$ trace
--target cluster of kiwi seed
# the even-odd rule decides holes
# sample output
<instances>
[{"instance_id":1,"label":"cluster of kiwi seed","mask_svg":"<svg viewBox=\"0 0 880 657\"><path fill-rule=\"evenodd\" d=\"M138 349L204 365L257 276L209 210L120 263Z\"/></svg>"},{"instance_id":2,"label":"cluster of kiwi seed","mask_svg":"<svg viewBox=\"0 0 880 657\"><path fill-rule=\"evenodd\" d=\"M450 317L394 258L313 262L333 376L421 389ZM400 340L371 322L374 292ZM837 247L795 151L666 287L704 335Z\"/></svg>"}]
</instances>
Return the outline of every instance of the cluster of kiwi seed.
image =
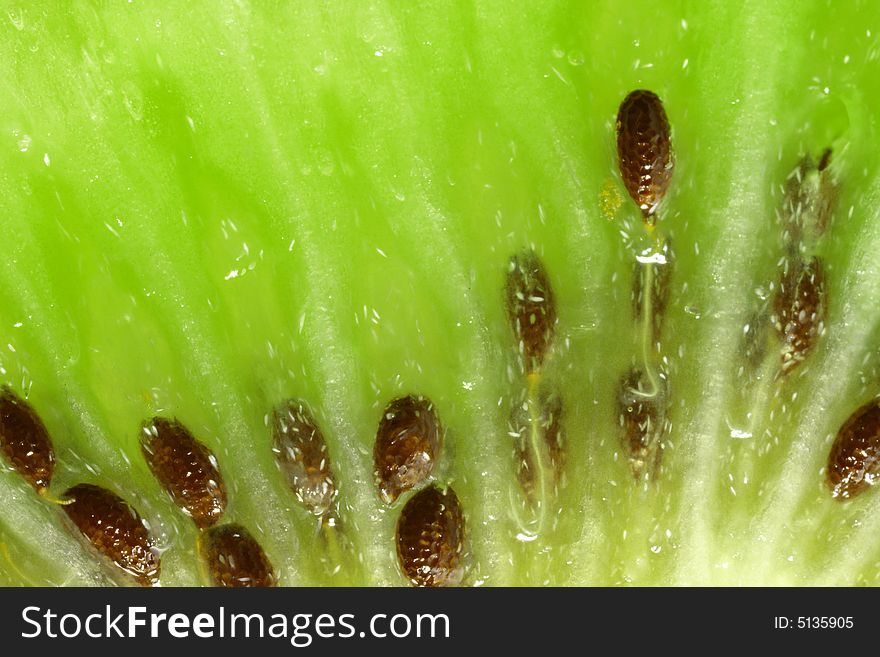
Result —
<instances>
[{"instance_id":1,"label":"cluster of kiwi seed","mask_svg":"<svg viewBox=\"0 0 880 657\"><path fill-rule=\"evenodd\" d=\"M626 97L619 108L617 123L617 146L620 171L627 191L640 210L650 244L642 259L635 263L632 298L634 324L643 326L641 337L642 353L635 357L632 367L621 378L617 395L619 424L621 428L623 445L634 479L654 478L659 470L665 437L670 428L667 418L668 378L661 352L661 332L667 301L672 264L669 240L656 229L658 210L670 184L674 167L668 119L658 95L646 90L635 90Z\"/></svg>"},{"instance_id":2,"label":"cluster of kiwi seed","mask_svg":"<svg viewBox=\"0 0 880 657\"><path fill-rule=\"evenodd\" d=\"M633 324L641 326L642 352L634 356L632 368L621 376L617 398L621 442L636 480L656 478L666 435L667 379L659 346L672 262L670 243L657 226L658 211L672 179L673 163L669 124L661 101L652 91L636 90L623 99L617 118L618 163L623 184L638 208L651 246L647 257L638 259L633 279ZM396 541L400 570L416 586L455 586L465 581L465 518L454 489L433 482L433 471L443 449L443 429L433 402L415 394L392 400L385 408L377 430L373 456L376 493L389 508L409 494L398 517ZM525 531L540 531L543 511L562 480L565 453L560 392L542 377L545 363L552 355L557 314L550 278L540 258L533 250L514 256L509 262L505 300L521 377L509 412ZM824 333L827 291L818 247L832 215L836 189L828 149L816 162L805 156L788 180L779 217L784 233L784 251L772 305L762 310L747 333L746 353L752 361L775 362L776 378L785 377L809 356ZM223 522L228 494L215 455L178 420L156 416L142 427L141 448L146 464L175 504L199 528L198 551L212 584L220 586L273 586L278 577L258 542L240 525ZM66 490L57 500L71 522L98 554L132 581L145 587L159 583L160 556L146 523L129 503L107 488L80 483ZM317 518L323 531L340 531L339 490L324 437L305 401L287 400L273 411L271 426L275 459L299 505ZM828 455L827 480L832 496L843 501L868 489L880 475L880 406L876 400L859 408L841 427ZM48 499L56 458L49 435L37 412L8 387L0 391L0 449L11 467ZM776 348L769 351L764 343L775 340Z\"/></svg>"},{"instance_id":3,"label":"cluster of kiwi seed","mask_svg":"<svg viewBox=\"0 0 880 657\"><path fill-rule=\"evenodd\" d=\"M442 427L430 401L421 397L409 396L392 401L386 408L377 433L375 449L376 483L381 499L392 506L403 492L419 489L405 504L398 522L398 551L402 570L413 584L421 586L459 585L463 576L463 516L455 491L427 484L442 445ZM276 585L277 577L268 558L255 538L241 525L222 522L228 502L227 490L215 455L178 420L157 416L142 427L141 451L148 467L175 504L199 528L198 551L212 584L227 587L263 587ZM146 522L128 502L110 490L91 484L78 484L65 491L57 501L69 519L96 552L134 582L143 586L157 585L160 575L160 556ZM273 414L274 451L277 462L299 504L321 520L321 528L327 532L339 529L337 486L324 438L304 403L288 399ZM0 448L10 464L40 495L52 500L49 492L56 461L52 441L36 410L7 387L0 394Z\"/></svg>"},{"instance_id":4,"label":"cluster of kiwi seed","mask_svg":"<svg viewBox=\"0 0 880 657\"><path fill-rule=\"evenodd\" d=\"M669 125L661 100L649 90L635 90L621 104L617 119L618 163L625 188L642 213L647 233L654 241L652 257L639 261L633 287L635 319L646 322L641 369L637 366L622 378L618 398L623 441L635 477L650 479L657 470L668 425L664 420L667 378L662 369L659 337L670 275L671 253L668 242L655 231L657 211L669 187L673 166ZM786 180L782 205L777 213L783 239L783 250L770 308L761 308L746 326L744 351L753 369L763 360L771 365L776 380L783 380L809 357L824 334L827 315L827 295L821 246L834 212L838 183L830 168L832 149L826 149L817 160L806 154ZM828 455L826 482L834 499L847 500L865 491L880 479L880 400L874 399L855 410L839 429ZM657 263L664 265L658 276Z\"/></svg>"}]
</instances>

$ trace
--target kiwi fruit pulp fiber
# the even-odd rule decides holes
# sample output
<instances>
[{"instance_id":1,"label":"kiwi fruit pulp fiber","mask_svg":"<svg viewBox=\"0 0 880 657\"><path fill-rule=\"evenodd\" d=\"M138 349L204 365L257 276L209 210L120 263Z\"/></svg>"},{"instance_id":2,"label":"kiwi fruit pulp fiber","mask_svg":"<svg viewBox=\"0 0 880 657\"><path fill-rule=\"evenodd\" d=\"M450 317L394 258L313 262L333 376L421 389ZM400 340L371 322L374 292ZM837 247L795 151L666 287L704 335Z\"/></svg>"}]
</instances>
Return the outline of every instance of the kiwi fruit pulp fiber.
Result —
<instances>
[{"instance_id":1,"label":"kiwi fruit pulp fiber","mask_svg":"<svg viewBox=\"0 0 880 657\"><path fill-rule=\"evenodd\" d=\"M5 3L0 16L0 217L0 381L3 385L0 485L0 583L7 585L792 585L876 585L880 576L880 498L872 488L879 448L873 401L880 390L880 162L876 159L880 13L871 1L633 2L246 3ZM102 517L124 529L120 542L94 529Z\"/></svg>"}]
</instances>

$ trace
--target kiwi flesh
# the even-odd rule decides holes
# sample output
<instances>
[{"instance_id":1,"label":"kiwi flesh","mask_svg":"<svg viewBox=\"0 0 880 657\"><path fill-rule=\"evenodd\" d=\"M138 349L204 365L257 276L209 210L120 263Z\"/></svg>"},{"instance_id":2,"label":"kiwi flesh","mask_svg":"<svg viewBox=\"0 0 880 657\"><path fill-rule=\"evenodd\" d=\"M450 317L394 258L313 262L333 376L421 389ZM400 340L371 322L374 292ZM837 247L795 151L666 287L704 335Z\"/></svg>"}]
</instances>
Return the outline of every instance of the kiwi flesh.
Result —
<instances>
[{"instance_id":1,"label":"kiwi flesh","mask_svg":"<svg viewBox=\"0 0 880 657\"><path fill-rule=\"evenodd\" d=\"M0 13L0 384L32 409L52 444L50 483L3 453L0 471L0 584L283 585L876 584L880 580L880 497L872 490L878 448L870 410L880 389L880 225L875 103L880 96L880 13L869 2L8 3ZM675 164L648 222L620 172L617 118L621 103L634 90L651 91L668 120L670 161ZM200 526L143 453L143 430L156 417L185 426L193 452L217 464L225 501ZM94 485L131 507L150 529L141 548L162 560L131 577L71 521L63 492ZM376 438L389 404L407 398L426 400L439 419L430 465L395 497L381 494ZM308 440L279 459L279 426L307 427ZM511 302L535 277L510 278L511 269L539 274L553 305L537 293ZM241 554L251 573L225 572L217 555ZM307 408L307 424L285 424L280 413ZM406 536L428 537L433 550L414 553Z\"/></svg>"}]
</instances>

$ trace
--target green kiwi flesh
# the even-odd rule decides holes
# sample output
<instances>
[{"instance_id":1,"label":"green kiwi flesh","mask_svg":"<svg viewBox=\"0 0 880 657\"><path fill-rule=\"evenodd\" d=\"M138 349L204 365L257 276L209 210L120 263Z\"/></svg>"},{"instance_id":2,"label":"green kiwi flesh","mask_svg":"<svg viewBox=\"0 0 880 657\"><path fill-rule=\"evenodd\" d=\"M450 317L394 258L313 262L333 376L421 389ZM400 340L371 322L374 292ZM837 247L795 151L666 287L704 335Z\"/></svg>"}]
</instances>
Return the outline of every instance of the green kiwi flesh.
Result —
<instances>
[{"instance_id":1,"label":"green kiwi flesh","mask_svg":"<svg viewBox=\"0 0 880 657\"><path fill-rule=\"evenodd\" d=\"M407 585L396 529L408 500L428 491L438 499L454 491L457 513L430 512L455 525L455 544L438 548L455 575L436 580L471 585L879 584L880 495L868 485L850 498L832 495L827 462L838 430L880 391L880 168L876 114L880 92L880 12L868 2L635 2L397 3L6 3L0 14L0 250L0 382L33 407L51 439L55 457L51 483L42 494L5 458L0 473L0 584L133 584L66 521L61 493L79 484L99 485L123 499L147 521L161 561L160 584L191 586L236 579L207 567L200 548L240 534L257 544L258 581L288 585ZM177 504L143 458L142 429L153 417L175 418L215 458L228 498L215 528L201 529ZM666 111L674 168L649 227L618 170L617 112L633 90L651 90ZM431 401L442 431L430 469L395 499L380 495L374 464L377 431L388 403L412 395ZM507 296L511 262L537 257L554 299L541 352L524 363ZM330 459L295 471L332 482L318 503L303 504L277 456L278 408L304 408ZM785 284L822 313L803 350L794 316L773 306ZM662 402L635 408L627 396L662 378ZM785 273L815 261L822 261L821 290ZM641 443L626 434L649 417L661 418L663 431ZM648 279L638 260L658 257L657 238L668 251ZM639 300L656 298L646 319Z\"/></svg>"}]
</instances>

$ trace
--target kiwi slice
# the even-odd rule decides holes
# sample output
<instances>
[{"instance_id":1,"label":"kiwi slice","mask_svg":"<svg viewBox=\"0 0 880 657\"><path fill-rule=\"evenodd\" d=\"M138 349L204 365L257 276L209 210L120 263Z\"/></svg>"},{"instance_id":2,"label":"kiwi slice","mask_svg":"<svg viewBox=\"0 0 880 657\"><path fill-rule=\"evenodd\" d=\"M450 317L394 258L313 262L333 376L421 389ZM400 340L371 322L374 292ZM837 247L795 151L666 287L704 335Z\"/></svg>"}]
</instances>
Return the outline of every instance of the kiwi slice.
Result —
<instances>
[{"instance_id":1,"label":"kiwi slice","mask_svg":"<svg viewBox=\"0 0 880 657\"><path fill-rule=\"evenodd\" d=\"M876 102L880 97L880 13L869 3L792 0L732 2L458 3L7 3L0 15L0 214L3 230L0 264L0 444L0 584L224 585L877 584L880 577L878 462L880 287ZM119 544L95 526L109 517L128 537Z\"/></svg>"}]
</instances>

